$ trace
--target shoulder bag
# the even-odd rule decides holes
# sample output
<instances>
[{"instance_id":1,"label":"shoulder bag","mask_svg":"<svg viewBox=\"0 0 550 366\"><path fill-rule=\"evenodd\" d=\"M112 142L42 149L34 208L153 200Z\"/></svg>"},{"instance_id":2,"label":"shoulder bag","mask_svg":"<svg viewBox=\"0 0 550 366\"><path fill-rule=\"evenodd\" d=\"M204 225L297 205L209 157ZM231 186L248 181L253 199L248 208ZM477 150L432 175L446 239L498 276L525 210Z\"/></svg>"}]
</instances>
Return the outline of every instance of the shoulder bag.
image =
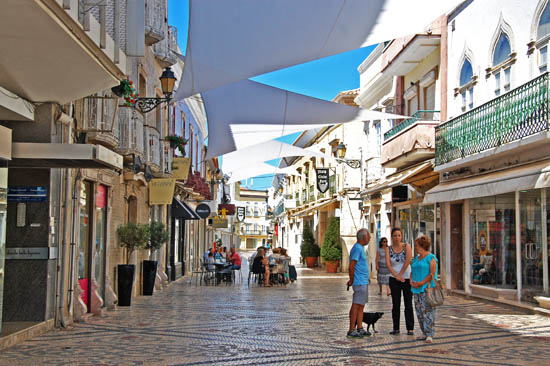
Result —
<instances>
[{"instance_id":1,"label":"shoulder bag","mask_svg":"<svg viewBox=\"0 0 550 366\"><path fill-rule=\"evenodd\" d=\"M436 286L432 288L426 288L426 300L430 307L436 307L443 304L444 302L444 289L443 289L438 281L434 279Z\"/></svg>"}]
</instances>

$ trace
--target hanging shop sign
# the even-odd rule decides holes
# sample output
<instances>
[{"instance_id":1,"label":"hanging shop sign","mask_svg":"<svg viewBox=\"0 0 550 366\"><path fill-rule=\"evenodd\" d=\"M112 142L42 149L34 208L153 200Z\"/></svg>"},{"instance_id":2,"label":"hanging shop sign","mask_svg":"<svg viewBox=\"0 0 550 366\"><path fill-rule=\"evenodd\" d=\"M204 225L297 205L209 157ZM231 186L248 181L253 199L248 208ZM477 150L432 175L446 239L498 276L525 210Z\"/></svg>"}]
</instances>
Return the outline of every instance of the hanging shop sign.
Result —
<instances>
[{"instance_id":1,"label":"hanging shop sign","mask_svg":"<svg viewBox=\"0 0 550 366\"><path fill-rule=\"evenodd\" d=\"M204 203L202 203L196 206L195 212L202 218L205 218L209 216L211 212L211 210L208 204Z\"/></svg>"},{"instance_id":2,"label":"hanging shop sign","mask_svg":"<svg viewBox=\"0 0 550 366\"><path fill-rule=\"evenodd\" d=\"M188 177L189 169L190 171L191 159L189 158L180 157L176 157L173 159L172 166L172 174L175 179L180 180L186 180Z\"/></svg>"},{"instance_id":3,"label":"hanging shop sign","mask_svg":"<svg viewBox=\"0 0 550 366\"><path fill-rule=\"evenodd\" d=\"M218 207L218 211L219 215L222 211L223 210L225 210L225 215L227 215L231 216L235 214L235 205L233 204L219 204Z\"/></svg>"},{"instance_id":4,"label":"hanging shop sign","mask_svg":"<svg viewBox=\"0 0 550 366\"><path fill-rule=\"evenodd\" d=\"M238 222L243 222L246 216L245 215L245 208L244 206L242 207L237 207L236 209L237 213L236 214L236 218Z\"/></svg>"},{"instance_id":5,"label":"hanging shop sign","mask_svg":"<svg viewBox=\"0 0 550 366\"><path fill-rule=\"evenodd\" d=\"M149 205L165 205L172 204L174 194L175 184L176 180L171 178L158 178L152 179L149 183Z\"/></svg>"},{"instance_id":6,"label":"hanging shop sign","mask_svg":"<svg viewBox=\"0 0 550 366\"><path fill-rule=\"evenodd\" d=\"M316 170L316 174L317 188L321 193L325 193L329 188L329 169L327 168L317 168Z\"/></svg>"},{"instance_id":7,"label":"hanging shop sign","mask_svg":"<svg viewBox=\"0 0 550 366\"><path fill-rule=\"evenodd\" d=\"M212 228L228 228L228 220L227 218L223 218L219 216L216 216L211 219L209 219L209 223Z\"/></svg>"},{"instance_id":8,"label":"hanging shop sign","mask_svg":"<svg viewBox=\"0 0 550 366\"><path fill-rule=\"evenodd\" d=\"M47 195L47 188L42 186L27 186L23 187L8 187L8 202L42 202L46 201Z\"/></svg>"}]
</instances>

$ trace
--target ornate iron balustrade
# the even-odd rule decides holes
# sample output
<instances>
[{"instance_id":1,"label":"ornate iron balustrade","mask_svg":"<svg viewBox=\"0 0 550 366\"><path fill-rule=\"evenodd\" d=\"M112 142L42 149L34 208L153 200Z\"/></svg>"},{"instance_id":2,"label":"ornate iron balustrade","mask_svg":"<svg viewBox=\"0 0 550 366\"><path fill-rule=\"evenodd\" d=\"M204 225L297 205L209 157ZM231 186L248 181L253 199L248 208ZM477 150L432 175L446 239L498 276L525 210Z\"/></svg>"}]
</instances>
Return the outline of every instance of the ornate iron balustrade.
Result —
<instances>
[{"instance_id":1,"label":"ornate iron balustrade","mask_svg":"<svg viewBox=\"0 0 550 366\"><path fill-rule=\"evenodd\" d=\"M274 217L275 216L278 216L282 214L285 210L285 207L284 202L280 202L275 208L273 212Z\"/></svg>"},{"instance_id":2,"label":"ornate iron balustrade","mask_svg":"<svg viewBox=\"0 0 550 366\"><path fill-rule=\"evenodd\" d=\"M143 115L129 107L120 107L118 111L119 125L119 149L123 154L135 153L144 154L144 128Z\"/></svg>"},{"instance_id":3,"label":"ornate iron balustrade","mask_svg":"<svg viewBox=\"0 0 550 366\"><path fill-rule=\"evenodd\" d=\"M420 110L416 112L408 119L397 125L388 131L384 135L384 141L385 141L396 135L408 127L421 120L426 121L435 121L439 120L440 116L440 111L432 110Z\"/></svg>"},{"instance_id":4,"label":"ornate iron balustrade","mask_svg":"<svg viewBox=\"0 0 550 366\"><path fill-rule=\"evenodd\" d=\"M472 110L446 122L436 127L435 144L435 164L440 165L478 153L549 129L548 119L549 107L549 74L548 72Z\"/></svg>"}]
</instances>

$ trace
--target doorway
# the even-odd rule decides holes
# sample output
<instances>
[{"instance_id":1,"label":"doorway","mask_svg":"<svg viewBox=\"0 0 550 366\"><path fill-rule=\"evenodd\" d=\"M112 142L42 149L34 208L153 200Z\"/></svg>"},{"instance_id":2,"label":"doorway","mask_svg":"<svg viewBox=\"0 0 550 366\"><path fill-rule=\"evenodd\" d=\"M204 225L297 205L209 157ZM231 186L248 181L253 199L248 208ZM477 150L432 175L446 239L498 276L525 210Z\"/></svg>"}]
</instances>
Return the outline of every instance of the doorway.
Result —
<instances>
[{"instance_id":1,"label":"doorway","mask_svg":"<svg viewBox=\"0 0 550 366\"><path fill-rule=\"evenodd\" d=\"M463 243L463 203L458 204L451 204L450 211L450 244L451 266L451 288L462 290L464 289L464 266Z\"/></svg>"},{"instance_id":2,"label":"doorway","mask_svg":"<svg viewBox=\"0 0 550 366\"><path fill-rule=\"evenodd\" d=\"M92 221L93 217L92 202L92 183L84 180L81 184L80 197L80 203L79 222L80 230L79 245L78 268L78 281L82 292L81 297L89 313L90 311L91 280L90 282L92 265L91 261L92 241Z\"/></svg>"}]
</instances>

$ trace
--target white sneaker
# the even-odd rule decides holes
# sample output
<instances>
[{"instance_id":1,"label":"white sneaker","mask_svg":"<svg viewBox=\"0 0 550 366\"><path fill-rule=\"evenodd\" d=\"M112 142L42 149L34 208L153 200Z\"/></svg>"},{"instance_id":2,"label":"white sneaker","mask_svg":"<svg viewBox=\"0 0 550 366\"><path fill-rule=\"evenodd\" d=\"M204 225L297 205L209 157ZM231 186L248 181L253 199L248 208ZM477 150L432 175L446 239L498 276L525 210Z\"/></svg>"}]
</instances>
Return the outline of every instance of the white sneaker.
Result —
<instances>
[{"instance_id":1,"label":"white sneaker","mask_svg":"<svg viewBox=\"0 0 550 366\"><path fill-rule=\"evenodd\" d=\"M431 343L429 344L433 343L433 341L432 337L427 336L425 342L427 343Z\"/></svg>"}]
</instances>

